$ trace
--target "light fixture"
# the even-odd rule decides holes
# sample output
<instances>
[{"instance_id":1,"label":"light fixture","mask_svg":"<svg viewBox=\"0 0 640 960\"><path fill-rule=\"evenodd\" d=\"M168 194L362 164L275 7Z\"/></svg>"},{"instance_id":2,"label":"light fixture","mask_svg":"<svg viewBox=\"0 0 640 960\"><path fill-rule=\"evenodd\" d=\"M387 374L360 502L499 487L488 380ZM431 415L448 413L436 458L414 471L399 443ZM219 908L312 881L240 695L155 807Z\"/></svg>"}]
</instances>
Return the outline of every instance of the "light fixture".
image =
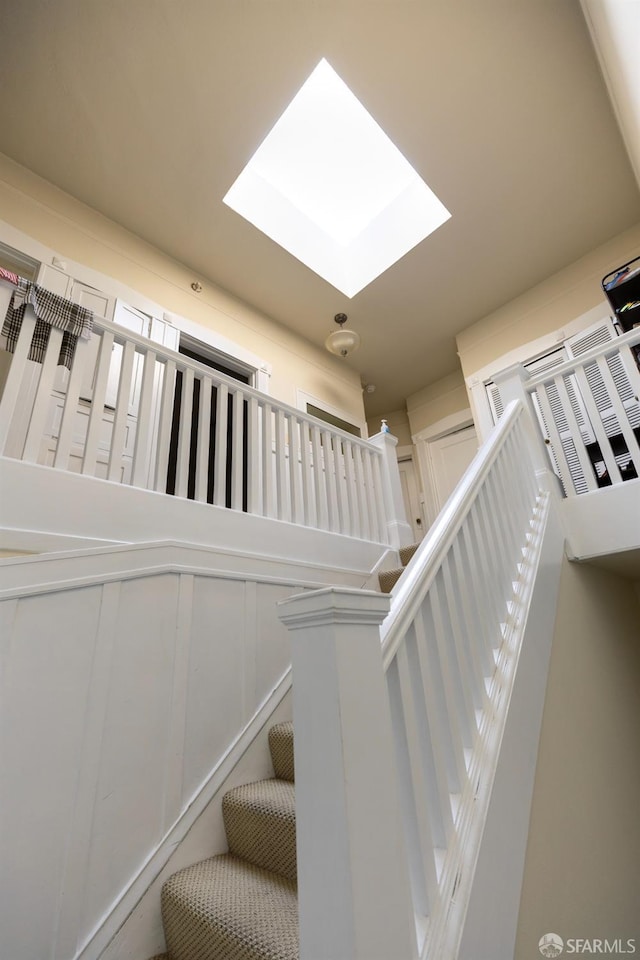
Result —
<instances>
[{"instance_id":1,"label":"light fixture","mask_svg":"<svg viewBox=\"0 0 640 960\"><path fill-rule=\"evenodd\" d=\"M325 341L325 346L328 351L342 357L346 357L357 349L360 344L360 337L356 332L348 329L344 329L344 325L347 321L347 315L343 313L339 313L334 316L335 323L339 325L339 329L332 332Z\"/></svg>"}]
</instances>

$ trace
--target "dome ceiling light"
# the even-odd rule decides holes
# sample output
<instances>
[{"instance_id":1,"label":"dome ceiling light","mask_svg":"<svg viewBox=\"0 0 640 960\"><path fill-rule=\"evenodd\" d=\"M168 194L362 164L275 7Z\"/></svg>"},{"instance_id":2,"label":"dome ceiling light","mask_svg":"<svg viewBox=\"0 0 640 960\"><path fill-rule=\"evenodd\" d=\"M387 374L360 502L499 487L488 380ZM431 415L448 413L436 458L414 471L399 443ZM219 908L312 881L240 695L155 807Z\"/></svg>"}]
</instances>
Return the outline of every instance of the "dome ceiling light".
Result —
<instances>
[{"instance_id":1,"label":"dome ceiling light","mask_svg":"<svg viewBox=\"0 0 640 960\"><path fill-rule=\"evenodd\" d=\"M359 348L360 344L360 337L356 332L349 329L345 329L344 325L347 321L347 315L343 313L339 313L334 316L335 323L339 325L339 329L332 332L325 341L325 346L328 351L336 355L344 358Z\"/></svg>"}]
</instances>

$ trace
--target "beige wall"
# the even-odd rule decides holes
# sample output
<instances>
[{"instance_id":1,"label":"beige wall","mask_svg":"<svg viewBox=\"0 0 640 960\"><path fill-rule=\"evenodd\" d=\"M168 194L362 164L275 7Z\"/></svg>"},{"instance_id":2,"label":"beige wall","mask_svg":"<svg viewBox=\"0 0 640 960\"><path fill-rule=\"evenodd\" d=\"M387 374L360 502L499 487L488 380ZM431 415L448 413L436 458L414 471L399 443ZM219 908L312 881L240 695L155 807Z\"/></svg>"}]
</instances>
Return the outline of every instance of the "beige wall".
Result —
<instances>
[{"instance_id":1,"label":"beige wall","mask_svg":"<svg viewBox=\"0 0 640 960\"><path fill-rule=\"evenodd\" d=\"M398 442L398 446L406 446L412 444L410 428L406 410L399 409L384 415L391 434L397 438ZM380 432L382 416L378 416L367 421L368 433L370 437Z\"/></svg>"},{"instance_id":2,"label":"beige wall","mask_svg":"<svg viewBox=\"0 0 640 960\"><path fill-rule=\"evenodd\" d=\"M635 938L640 953L640 606L634 583L589 565L564 562L538 758L518 930L516 960L531 960L538 956L537 943L549 931L566 938Z\"/></svg>"},{"instance_id":3,"label":"beige wall","mask_svg":"<svg viewBox=\"0 0 640 960\"><path fill-rule=\"evenodd\" d=\"M640 254L640 223L599 247L584 257L462 331L456 339L464 377L470 377L497 359L522 346L552 333L605 300L600 281L611 270Z\"/></svg>"},{"instance_id":4,"label":"beige wall","mask_svg":"<svg viewBox=\"0 0 640 960\"><path fill-rule=\"evenodd\" d=\"M62 255L110 277L151 299L169 312L182 316L229 339L272 365L271 394L276 398L295 406L297 388L344 413L347 419L363 422L364 416L360 376L342 362L190 271L155 248L0 154L0 219ZM203 293L195 294L189 286L196 279L203 283Z\"/></svg>"},{"instance_id":5,"label":"beige wall","mask_svg":"<svg viewBox=\"0 0 640 960\"><path fill-rule=\"evenodd\" d=\"M449 416L469 408L469 402L463 377L461 372L456 371L413 394L407 398L407 409L411 435L414 435Z\"/></svg>"}]
</instances>

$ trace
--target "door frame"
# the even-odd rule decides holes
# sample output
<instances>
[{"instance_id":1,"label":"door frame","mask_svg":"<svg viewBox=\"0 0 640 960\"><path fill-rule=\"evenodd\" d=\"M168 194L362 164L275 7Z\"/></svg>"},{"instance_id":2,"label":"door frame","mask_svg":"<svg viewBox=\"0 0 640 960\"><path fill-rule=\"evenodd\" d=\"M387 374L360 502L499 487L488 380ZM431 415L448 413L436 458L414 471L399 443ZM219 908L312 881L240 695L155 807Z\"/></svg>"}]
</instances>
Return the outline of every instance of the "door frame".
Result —
<instances>
[{"instance_id":1,"label":"door frame","mask_svg":"<svg viewBox=\"0 0 640 960\"><path fill-rule=\"evenodd\" d=\"M428 526L432 525L440 510L434 494L436 484L432 445L436 441L451 434L456 433L470 426L476 427L471 408L465 408L430 425L411 437L417 452L418 464L421 482L425 516Z\"/></svg>"}]
</instances>

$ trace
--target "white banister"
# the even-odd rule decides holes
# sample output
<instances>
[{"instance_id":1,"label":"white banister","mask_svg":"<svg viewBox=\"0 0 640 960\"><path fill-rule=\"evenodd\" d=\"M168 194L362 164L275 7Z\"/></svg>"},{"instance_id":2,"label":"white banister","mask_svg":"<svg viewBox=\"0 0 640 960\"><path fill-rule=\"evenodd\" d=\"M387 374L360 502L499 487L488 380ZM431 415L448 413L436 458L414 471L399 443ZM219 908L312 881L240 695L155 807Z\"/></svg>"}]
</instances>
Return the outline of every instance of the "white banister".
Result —
<instances>
[{"instance_id":1,"label":"white banister","mask_svg":"<svg viewBox=\"0 0 640 960\"><path fill-rule=\"evenodd\" d=\"M4 454L11 427L17 410L18 400L32 338L36 322L36 317L32 306L28 305L26 310L3 391L0 404L0 453Z\"/></svg>"},{"instance_id":2,"label":"white banister","mask_svg":"<svg viewBox=\"0 0 640 960\"><path fill-rule=\"evenodd\" d=\"M29 375L35 382L24 418L30 424L27 439L11 440L11 454L69 471L79 460L81 473L155 490L345 535L399 546L411 540L411 529L406 522L395 451L396 439L387 434L371 443L335 428L285 404L270 400L254 388L108 320L95 317L91 343L79 345L66 385L55 378L60 332L53 330L50 345L36 379L25 365L34 319L31 307L26 314L0 407L0 450L6 454L6 438L17 416L16 405Z\"/></svg>"},{"instance_id":3,"label":"white banister","mask_svg":"<svg viewBox=\"0 0 640 960\"><path fill-rule=\"evenodd\" d=\"M381 662L379 626L388 611L389 597L377 593L328 588L280 602L280 618L291 630L294 707L300 948L301 960L384 960L417 958L406 855L398 814L391 727ZM344 776L353 769L358 775Z\"/></svg>"},{"instance_id":4,"label":"white banister","mask_svg":"<svg viewBox=\"0 0 640 960\"><path fill-rule=\"evenodd\" d=\"M413 539L412 529L406 518L396 454L397 438L386 432L382 432L371 437L371 443L379 449L382 455L380 462L381 477L388 536L388 542L394 546L398 547L410 544Z\"/></svg>"},{"instance_id":5,"label":"white banister","mask_svg":"<svg viewBox=\"0 0 640 960\"><path fill-rule=\"evenodd\" d=\"M504 403L517 398L528 406L534 421L538 421L537 442L538 449L542 440L567 498L637 478L640 474L640 330L636 329L614 338L553 368L530 376L521 365L513 365L493 377Z\"/></svg>"},{"instance_id":6,"label":"white banister","mask_svg":"<svg viewBox=\"0 0 640 960\"><path fill-rule=\"evenodd\" d=\"M323 590L281 603L280 616L292 631L301 943L301 960L385 957L406 960L417 951L422 960L456 960L486 820L552 496L545 485L549 473L539 463L543 450L530 449L531 424L521 401L509 404L498 427L477 455L396 587L387 617L384 596L365 592ZM386 848L396 887L394 901L369 847ZM362 954L356 933L362 916L376 934ZM508 865L511 877L521 877L519 854ZM372 840L368 847L362 832L368 828ZM358 904L367 902L367 911L360 916ZM407 919L407 895L414 915ZM385 449L395 447L383 434ZM509 905L510 930L515 917Z\"/></svg>"}]
</instances>

